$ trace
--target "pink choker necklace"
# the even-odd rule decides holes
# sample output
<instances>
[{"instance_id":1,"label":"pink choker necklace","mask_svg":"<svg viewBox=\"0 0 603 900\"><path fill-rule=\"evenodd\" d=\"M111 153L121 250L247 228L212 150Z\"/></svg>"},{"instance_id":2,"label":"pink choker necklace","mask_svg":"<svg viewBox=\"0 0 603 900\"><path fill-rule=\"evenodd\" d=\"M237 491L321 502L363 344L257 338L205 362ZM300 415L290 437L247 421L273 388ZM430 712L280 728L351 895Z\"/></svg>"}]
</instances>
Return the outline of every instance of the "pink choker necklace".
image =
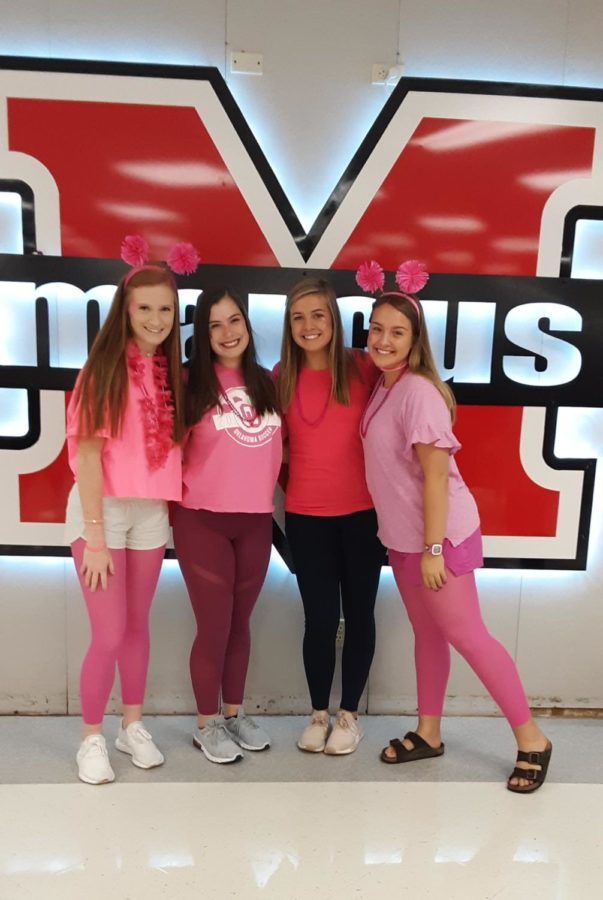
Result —
<instances>
[{"instance_id":1,"label":"pink choker necklace","mask_svg":"<svg viewBox=\"0 0 603 900\"><path fill-rule=\"evenodd\" d=\"M384 373L399 371L406 368L408 363L404 362L400 366L385 368L381 370Z\"/></svg>"},{"instance_id":2,"label":"pink choker necklace","mask_svg":"<svg viewBox=\"0 0 603 900\"><path fill-rule=\"evenodd\" d=\"M376 384L362 416L360 423L360 434L363 439L366 438L371 423L377 414L388 400L392 393L391 389L404 375L408 369L407 363L398 368L385 371L396 371L400 370L400 374L394 383L385 392L379 403L369 416L367 415L377 392L383 386L384 376L383 372Z\"/></svg>"}]
</instances>

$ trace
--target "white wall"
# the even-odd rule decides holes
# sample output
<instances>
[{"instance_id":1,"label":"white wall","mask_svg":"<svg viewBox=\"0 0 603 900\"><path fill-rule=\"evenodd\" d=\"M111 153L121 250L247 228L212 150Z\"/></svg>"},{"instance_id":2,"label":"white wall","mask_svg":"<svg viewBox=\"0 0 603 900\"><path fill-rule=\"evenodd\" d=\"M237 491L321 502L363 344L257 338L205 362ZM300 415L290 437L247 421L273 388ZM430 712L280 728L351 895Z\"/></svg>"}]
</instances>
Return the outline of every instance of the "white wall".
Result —
<instances>
[{"instance_id":1,"label":"white wall","mask_svg":"<svg viewBox=\"0 0 603 900\"><path fill-rule=\"evenodd\" d=\"M59 58L83 58L218 66L305 226L309 226L392 89L370 84L371 64L404 62L405 74L603 87L603 4L598 0L458 0L187 0L106 0L102 3L79 0L0 0L0 54ZM586 573L483 572L479 578L486 621L518 660L528 693L537 705L603 707L603 658L595 638L602 633L603 613L599 598L603 561L599 556L602 484L599 476L595 498L592 560ZM0 712L77 712L77 672L86 641L85 616L70 560L0 559ZM254 618L253 656L248 681L249 707L278 712L305 711L307 703L301 660L302 617L293 577L275 559ZM175 563L165 565L153 612L153 653L148 696L149 710L166 712L193 710L186 666L194 623ZM378 651L368 687L369 711L413 710L414 680L410 631L388 571L378 601ZM493 709L481 686L462 663L455 661L450 687L449 711L467 712ZM264 53L264 73L260 78L230 74L226 64L230 49ZM603 447L603 413L583 414L590 445Z\"/></svg>"}]
</instances>

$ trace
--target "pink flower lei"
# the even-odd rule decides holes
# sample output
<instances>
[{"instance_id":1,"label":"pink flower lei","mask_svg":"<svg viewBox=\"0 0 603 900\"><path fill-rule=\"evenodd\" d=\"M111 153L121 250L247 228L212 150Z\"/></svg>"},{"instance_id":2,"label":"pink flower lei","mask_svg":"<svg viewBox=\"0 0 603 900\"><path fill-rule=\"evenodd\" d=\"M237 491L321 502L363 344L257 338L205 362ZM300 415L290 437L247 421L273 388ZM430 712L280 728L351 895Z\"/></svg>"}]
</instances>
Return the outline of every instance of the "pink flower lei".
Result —
<instances>
[{"instance_id":1,"label":"pink flower lei","mask_svg":"<svg viewBox=\"0 0 603 900\"><path fill-rule=\"evenodd\" d=\"M153 471L163 467L173 446L173 403L171 390L168 381L168 364L165 356L159 349L151 359L155 391L155 398L150 397L144 382L145 368L145 359L133 341L129 347L127 360L129 372L133 381L140 389L142 396L139 401L144 433L146 454L149 468Z\"/></svg>"}]
</instances>

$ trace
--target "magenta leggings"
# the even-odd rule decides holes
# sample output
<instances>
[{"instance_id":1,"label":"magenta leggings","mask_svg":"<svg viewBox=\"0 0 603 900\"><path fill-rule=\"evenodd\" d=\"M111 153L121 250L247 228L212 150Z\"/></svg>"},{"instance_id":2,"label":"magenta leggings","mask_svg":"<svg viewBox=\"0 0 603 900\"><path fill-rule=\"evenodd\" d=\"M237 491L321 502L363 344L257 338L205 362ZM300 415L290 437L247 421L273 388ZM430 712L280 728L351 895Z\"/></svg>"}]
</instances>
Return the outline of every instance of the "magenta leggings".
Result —
<instances>
[{"instance_id":1,"label":"magenta leggings","mask_svg":"<svg viewBox=\"0 0 603 900\"><path fill-rule=\"evenodd\" d=\"M89 616L91 631L91 641L82 665L80 677L80 692L83 721L89 725L101 724L114 681L116 664L120 675L122 702L126 705L143 705L149 656L149 612L165 552L165 546L149 550L111 549L116 574L109 576L107 590L99 588L93 592L86 586L80 572L85 544L82 538L70 545Z\"/></svg>"},{"instance_id":2,"label":"magenta leggings","mask_svg":"<svg viewBox=\"0 0 603 900\"><path fill-rule=\"evenodd\" d=\"M197 633L191 650L190 672L198 713L207 716L215 714L220 708L220 699L229 706L242 704L250 651L250 618L264 581L270 558L272 531L272 513L226 513L190 509L177 505L173 517L173 530L175 550L186 584L197 623Z\"/></svg>"},{"instance_id":3,"label":"magenta leggings","mask_svg":"<svg viewBox=\"0 0 603 900\"><path fill-rule=\"evenodd\" d=\"M466 660L501 710L512 728L526 724L532 717L515 664L506 650L487 630L481 615L474 572L456 576L446 569L447 583L437 592L416 583L416 578L406 572L401 562L404 555L390 550L389 555L393 573L411 622L415 637L415 659L419 715L441 717L450 667L450 644Z\"/></svg>"}]
</instances>

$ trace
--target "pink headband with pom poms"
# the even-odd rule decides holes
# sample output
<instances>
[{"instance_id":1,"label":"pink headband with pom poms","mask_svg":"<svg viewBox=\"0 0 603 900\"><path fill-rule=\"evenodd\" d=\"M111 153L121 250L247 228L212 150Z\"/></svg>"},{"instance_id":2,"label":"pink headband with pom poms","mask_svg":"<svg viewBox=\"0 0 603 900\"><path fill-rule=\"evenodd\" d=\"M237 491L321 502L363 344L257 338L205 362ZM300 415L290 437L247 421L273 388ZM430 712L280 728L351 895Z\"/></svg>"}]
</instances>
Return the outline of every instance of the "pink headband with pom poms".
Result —
<instances>
[{"instance_id":1,"label":"pink headband with pom poms","mask_svg":"<svg viewBox=\"0 0 603 900\"><path fill-rule=\"evenodd\" d=\"M379 293L380 297L395 296L402 297L412 304L421 322L421 314L419 305L412 295L422 289L429 279L429 274L425 265L417 260L409 260L399 265L395 275L395 280L401 292L390 291L383 292L385 273L378 262L372 261L361 264L356 273L356 282L362 290L368 293Z\"/></svg>"},{"instance_id":2,"label":"pink headband with pom poms","mask_svg":"<svg viewBox=\"0 0 603 900\"><path fill-rule=\"evenodd\" d=\"M134 275L143 270L150 270L165 271L164 267L147 263L150 255L150 248L148 242L141 235L127 235L123 240L121 246L121 259L133 267L124 280L125 287ZM176 274L183 275L194 274L200 262L199 254L193 245L189 243L178 243L170 250L166 261L170 270Z\"/></svg>"}]
</instances>

